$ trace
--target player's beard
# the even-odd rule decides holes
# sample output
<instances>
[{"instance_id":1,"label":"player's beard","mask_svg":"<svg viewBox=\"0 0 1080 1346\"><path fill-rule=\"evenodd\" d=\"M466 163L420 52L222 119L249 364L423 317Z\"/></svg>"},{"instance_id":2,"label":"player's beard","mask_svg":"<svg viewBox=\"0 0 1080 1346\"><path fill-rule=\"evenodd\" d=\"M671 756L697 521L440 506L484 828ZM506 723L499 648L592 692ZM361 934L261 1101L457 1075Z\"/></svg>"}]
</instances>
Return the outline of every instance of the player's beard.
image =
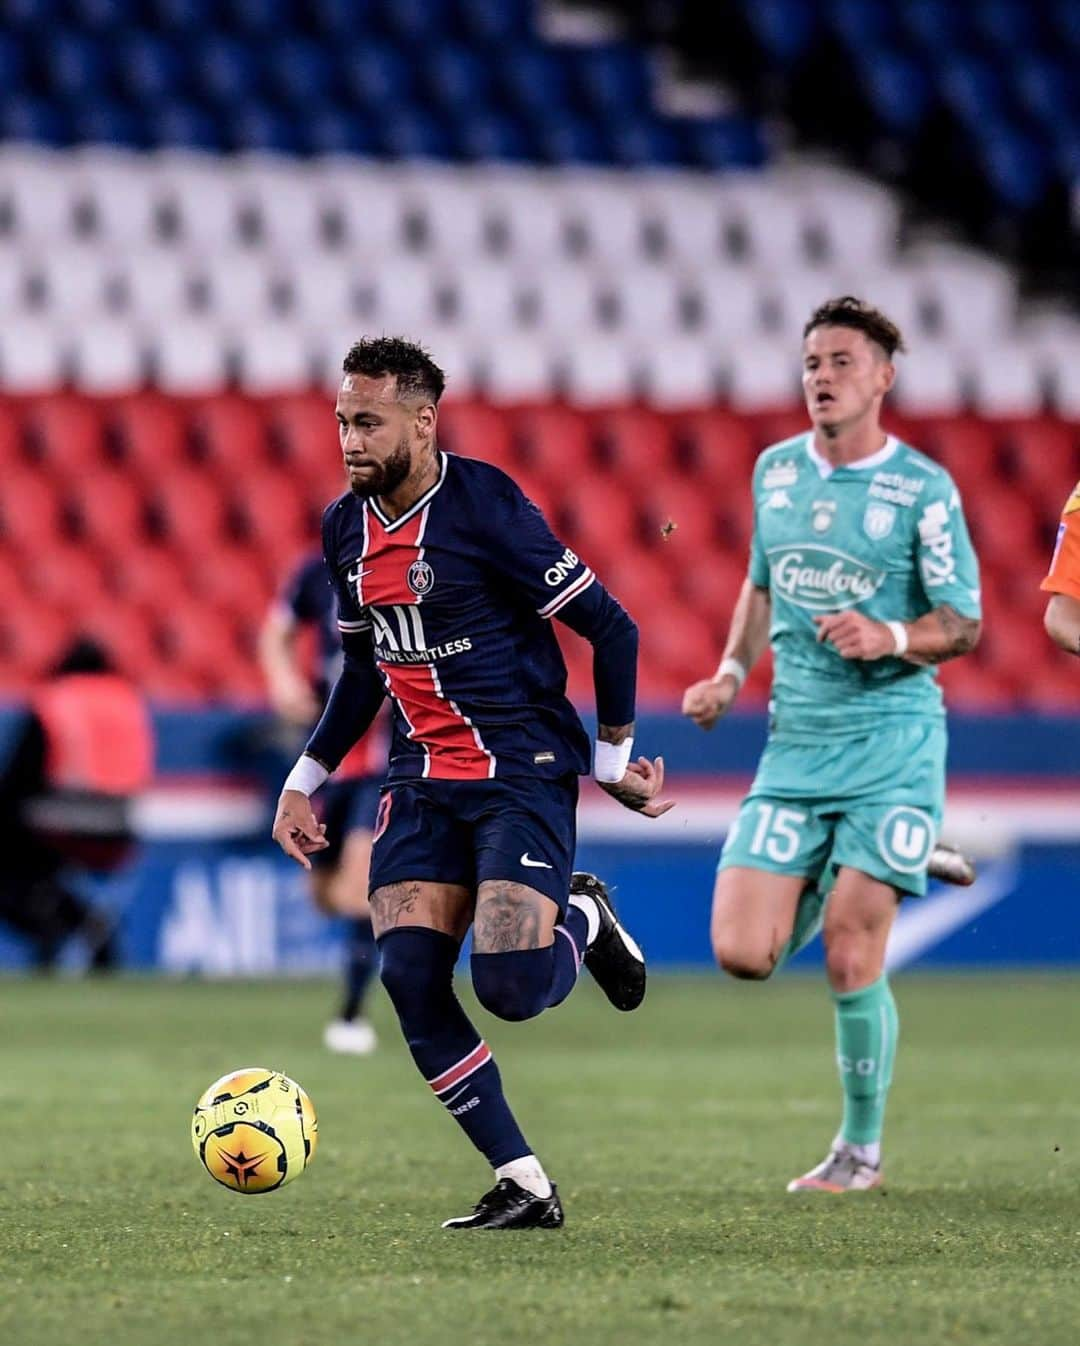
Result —
<instances>
[{"instance_id":1,"label":"player's beard","mask_svg":"<svg viewBox=\"0 0 1080 1346\"><path fill-rule=\"evenodd\" d=\"M407 440L403 438L382 463L373 467L366 481L362 483L354 481L350 476L350 488L355 496L362 498L370 498L374 496L387 497L404 482L412 469L412 458Z\"/></svg>"}]
</instances>

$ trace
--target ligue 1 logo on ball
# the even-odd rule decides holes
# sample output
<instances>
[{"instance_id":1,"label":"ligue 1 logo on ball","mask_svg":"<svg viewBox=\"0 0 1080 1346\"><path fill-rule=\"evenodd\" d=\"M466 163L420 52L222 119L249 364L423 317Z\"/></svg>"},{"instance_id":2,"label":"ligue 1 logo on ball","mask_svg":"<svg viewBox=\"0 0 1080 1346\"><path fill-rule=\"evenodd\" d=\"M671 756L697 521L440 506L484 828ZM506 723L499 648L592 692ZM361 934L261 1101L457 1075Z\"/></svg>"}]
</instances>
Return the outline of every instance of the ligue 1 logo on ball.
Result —
<instances>
[{"instance_id":1,"label":"ligue 1 logo on ball","mask_svg":"<svg viewBox=\"0 0 1080 1346\"><path fill-rule=\"evenodd\" d=\"M434 583L434 574L432 568L426 561L417 560L410 566L406 577L408 585L412 592L421 597L430 591Z\"/></svg>"}]
</instances>

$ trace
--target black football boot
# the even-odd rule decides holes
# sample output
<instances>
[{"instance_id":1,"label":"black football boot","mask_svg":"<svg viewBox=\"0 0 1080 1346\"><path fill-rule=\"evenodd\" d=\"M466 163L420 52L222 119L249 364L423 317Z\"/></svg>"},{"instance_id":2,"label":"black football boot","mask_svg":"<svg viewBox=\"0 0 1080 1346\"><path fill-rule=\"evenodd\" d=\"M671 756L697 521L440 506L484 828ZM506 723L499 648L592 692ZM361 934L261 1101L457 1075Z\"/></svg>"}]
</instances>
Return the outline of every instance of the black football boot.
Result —
<instances>
[{"instance_id":1,"label":"black football boot","mask_svg":"<svg viewBox=\"0 0 1080 1346\"><path fill-rule=\"evenodd\" d=\"M554 1184L549 1198L541 1198L527 1191L512 1179L503 1178L481 1198L470 1215L446 1220L441 1227L445 1229L516 1229L535 1228L552 1229L561 1227L564 1222L563 1210Z\"/></svg>"},{"instance_id":2,"label":"black football boot","mask_svg":"<svg viewBox=\"0 0 1080 1346\"><path fill-rule=\"evenodd\" d=\"M597 934L584 953L585 965L610 1002L621 1011L632 1011L642 1004L646 989L646 967L644 957L638 945L620 923L606 885L595 875L576 871L571 878L570 893L592 896L599 912L600 922Z\"/></svg>"}]
</instances>

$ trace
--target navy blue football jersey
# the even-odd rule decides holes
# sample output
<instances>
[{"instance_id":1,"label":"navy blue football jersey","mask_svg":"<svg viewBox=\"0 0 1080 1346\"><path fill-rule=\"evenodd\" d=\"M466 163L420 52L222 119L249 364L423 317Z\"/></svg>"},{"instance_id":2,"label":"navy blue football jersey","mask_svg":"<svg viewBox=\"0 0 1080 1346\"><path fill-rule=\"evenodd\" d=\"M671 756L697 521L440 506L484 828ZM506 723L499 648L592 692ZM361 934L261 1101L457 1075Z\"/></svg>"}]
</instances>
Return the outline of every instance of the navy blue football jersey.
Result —
<instances>
[{"instance_id":1,"label":"navy blue football jersey","mask_svg":"<svg viewBox=\"0 0 1080 1346\"><path fill-rule=\"evenodd\" d=\"M529 775L549 777L588 771L590 744L579 717L566 696L566 668L550 619L597 583L591 568L554 536L540 512L504 472L481 461L440 453L440 475L435 485L397 520L387 519L376 500L344 494L327 509L323 522L325 555L338 597L340 627L344 634L370 634L375 665L394 707L394 724L390 780L422 778L460 780Z\"/></svg>"}]
</instances>

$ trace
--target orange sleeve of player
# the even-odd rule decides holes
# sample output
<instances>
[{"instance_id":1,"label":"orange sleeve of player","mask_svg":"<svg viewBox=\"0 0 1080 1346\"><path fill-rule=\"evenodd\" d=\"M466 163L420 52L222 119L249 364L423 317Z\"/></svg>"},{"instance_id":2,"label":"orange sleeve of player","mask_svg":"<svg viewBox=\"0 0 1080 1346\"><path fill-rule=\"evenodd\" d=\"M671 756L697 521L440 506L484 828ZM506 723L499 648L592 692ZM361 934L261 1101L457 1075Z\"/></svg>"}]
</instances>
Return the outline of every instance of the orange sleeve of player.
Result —
<instances>
[{"instance_id":1,"label":"orange sleeve of player","mask_svg":"<svg viewBox=\"0 0 1080 1346\"><path fill-rule=\"evenodd\" d=\"M1065 505L1058 531L1057 539L1048 574L1040 586L1042 590L1080 599L1080 482Z\"/></svg>"}]
</instances>

